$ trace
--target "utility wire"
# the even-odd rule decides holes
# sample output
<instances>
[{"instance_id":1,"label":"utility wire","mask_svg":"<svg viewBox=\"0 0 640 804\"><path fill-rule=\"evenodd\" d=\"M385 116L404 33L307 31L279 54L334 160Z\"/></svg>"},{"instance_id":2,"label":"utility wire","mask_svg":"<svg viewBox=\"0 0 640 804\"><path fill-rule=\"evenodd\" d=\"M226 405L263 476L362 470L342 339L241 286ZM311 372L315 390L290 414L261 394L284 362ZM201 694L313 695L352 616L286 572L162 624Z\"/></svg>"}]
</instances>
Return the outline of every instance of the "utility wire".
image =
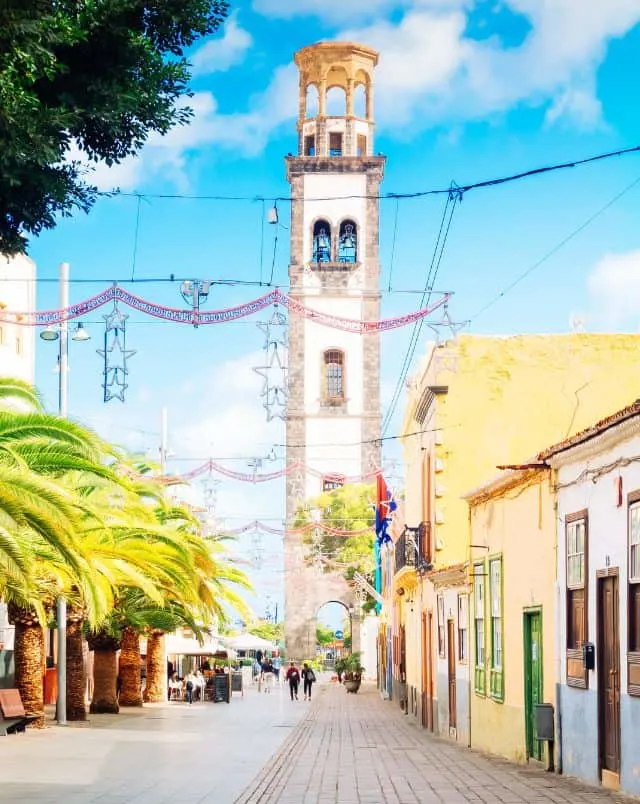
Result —
<instances>
[{"instance_id":1,"label":"utility wire","mask_svg":"<svg viewBox=\"0 0 640 804\"><path fill-rule=\"evenodd\" d=\"M261 287L263 283L263 275L264 253L264 240L265 218L265 202L263 199L261 206L261 225L260 248L260 273L259 271L260 279L259 283Z\"/></svg>"},{"instance_id":2,"label":"utility wire","mask_svg":"<svg viewBox=\"0 0 640 804\"><path fill-rule=\"evenodd\" d=\"M132 266L131 281L134 281L136 266L139 237L141 210L141 197L138 197L137 201L137 205L135 226L133 250L132 261Z\"/></svg>"},{"instance_id":3,"label":"utility wire","mask_svg":"<svg viewBox=\"0 0 640 804\"><path fill-rule=\"evenodd\" d=\"M470 324L492 307L531 274L540 267L589 226L624 196L640 183L640 176L611 199L602 207L558 243L508 285L486 304L475 313L469 320Z\"/></svg>"},{"instance_id":4,"label":"utility wire","mask_svg":"<svg viewBox=\"0 0 640 804\"><path fill-rule=\"evenodd\" d=\"M278 235L279 224L276 224L275 228L273 248L271 267L269 281L268 285L272 287L274 275L277 255Z\"/></svg>"},{"instance_id":5,"label":"utility wire","mask_svg":"<svg viewBox=\"0 0 640 804\"><path fill-rule=\"evenodd\" d=\"M461 196L456 189L451 189L446 201L423 293L420 305L420 309L429 303L433 291L433 287L442 259L456 205ZM382 433L385 434L391 422L399 401L404 383L413 359L424 321L422 319L414 324L409 345L406 352L392 399L382 424Z\"/></svg>"},{"instance_id":6,"label":"utility wire","mask_svg":"<svg viewBox=\"0 0 640 804\"><path fill-rule=\"evenodd\" d=\"M393 232L391 251L388 287L387 292L392 293L392 280L395 256L396 244L398 227L399 205L399 200L396 198Z\"/></svg>"},{"instance_id":7,"label":"utility wire","mask_svg":"<svg viewBox=\"0 0 640 804\"><path fill-rule=\"evenodd\" d=\"M596 162L640 152L640 145L612 151L581 159L531 169L514 174L456 186L459 192L463 194L472 190L496 186L517 181L534 176L582 166ZM293 196L280 196L272 197L259 195L249 196L199 195L192 194L152 193L123 192L114 190L98 192L98 195L109 198L118 197L136 197L172 200L235 201L246 202L264 201L279 202L292 202L299 199ZM395 199L412 199L435 195L448 195L451 191L451 187L401 193L390 192L376 195L358 194L318 197L313 201L325 201L355 199L380 200Z\"/></svg>"}]
</instances>

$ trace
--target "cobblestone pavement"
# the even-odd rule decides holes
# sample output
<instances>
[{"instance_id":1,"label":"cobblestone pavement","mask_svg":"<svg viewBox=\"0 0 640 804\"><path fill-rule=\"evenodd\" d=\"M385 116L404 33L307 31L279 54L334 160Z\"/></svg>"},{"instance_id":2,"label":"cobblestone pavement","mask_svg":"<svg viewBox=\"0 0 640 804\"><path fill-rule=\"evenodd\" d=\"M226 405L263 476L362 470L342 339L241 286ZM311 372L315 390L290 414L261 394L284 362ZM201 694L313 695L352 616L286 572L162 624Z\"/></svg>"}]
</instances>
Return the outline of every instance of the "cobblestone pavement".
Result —
<instances>
[{"instance_id":1,"label":"cobblestone pavement","mask_svg":"<svg viewBox=\"0 0 640 804\"><path fill-rule=\"evenodd\" d=\"M177 703L146 706L142 709L124 710L118 715L91 716L87 723L0 737L0 801L29 804L166 804L231 804L292 732L309 709L302 701L292 704L286 691L276 688L271 695L261 694L250 684L243 697L234 694L231 704L196 703L192 705Z\"/></svg>"},{"instance_id":2,"label":"cobblestone pavement","mask_svg":"<svg viewBox=\"0 0 640 804\"><path fill-rule=\"evenodd\" d=\"M357 695L349 695L340 687L325 687L280 750L234 804L428 804L463 804L467 802L485 802L489 804L585 804L593 802L630 802L629 798L597 788L588 787L561 776L487 757L430 735L410 722L393 703L382 701L375 689L363 687Z\"/></svg>"}]
</instances>

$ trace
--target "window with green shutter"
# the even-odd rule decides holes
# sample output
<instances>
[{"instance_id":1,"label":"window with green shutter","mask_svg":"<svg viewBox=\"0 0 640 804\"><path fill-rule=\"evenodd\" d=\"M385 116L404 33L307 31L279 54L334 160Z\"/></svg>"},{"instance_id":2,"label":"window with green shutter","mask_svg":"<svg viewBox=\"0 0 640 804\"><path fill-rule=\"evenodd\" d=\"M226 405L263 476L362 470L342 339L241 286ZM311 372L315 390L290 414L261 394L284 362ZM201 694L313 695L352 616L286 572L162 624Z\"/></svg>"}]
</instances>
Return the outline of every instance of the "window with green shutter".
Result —
<instances>
[{"instance_id":1,"label":"window with green shutter","mask_svg":"<svg viewBox=\"0 0 640 804\"><path fill-rule=\"evenodd\" d=\"M473 582L474 610L475 664L475 692L483 697L486 693L486 652L485 629L485 568L483 563L474 564Z\"/></svg>"},{"instance_id":2,"label":"window with green shutter","mask_svg":"<svg viewBox=\"0 0 640 804\"><path fill-rule=\"evenodd\" d=\"M490 696L498 701L504 701L504 658L503 635L503 598L502 557L496 557L489 560L490 612L491 649L490 662Z\"/></svg>"}]
</instances>

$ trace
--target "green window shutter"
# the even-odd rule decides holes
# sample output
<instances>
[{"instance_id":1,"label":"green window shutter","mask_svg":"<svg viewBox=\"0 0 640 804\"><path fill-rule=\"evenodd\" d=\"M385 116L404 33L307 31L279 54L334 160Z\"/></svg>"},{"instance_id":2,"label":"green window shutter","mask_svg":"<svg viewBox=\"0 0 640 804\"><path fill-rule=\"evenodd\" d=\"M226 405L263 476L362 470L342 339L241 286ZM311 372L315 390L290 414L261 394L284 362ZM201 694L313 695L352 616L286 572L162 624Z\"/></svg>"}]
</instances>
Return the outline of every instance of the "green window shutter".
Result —
<instances>
[{"instance_id":1,"label":"green window shutter","mask_svg":"<svg viewBox=\"0 0 640 804\"><path fill-rule=\"evenodd\" d=\"M504 599L503 566L502 556L489 558L489 625L491 633L490 674L489 683L490 695L495 701L504 702Z\"/></svg>"},{"instance_id":2,"label":"green window shutter","mask_svg":"<svg viewBox=\"0 0 640 804\"><path fill-rule=\"evenodd\" d=\"M473 614L475 672L474 677L476 694L483 696L487 695L486 685L487 641L486 604L486 572L484 562L474 564L473 580L474 585L473 599L474 603Z\"/></svg>"}]
</instances>

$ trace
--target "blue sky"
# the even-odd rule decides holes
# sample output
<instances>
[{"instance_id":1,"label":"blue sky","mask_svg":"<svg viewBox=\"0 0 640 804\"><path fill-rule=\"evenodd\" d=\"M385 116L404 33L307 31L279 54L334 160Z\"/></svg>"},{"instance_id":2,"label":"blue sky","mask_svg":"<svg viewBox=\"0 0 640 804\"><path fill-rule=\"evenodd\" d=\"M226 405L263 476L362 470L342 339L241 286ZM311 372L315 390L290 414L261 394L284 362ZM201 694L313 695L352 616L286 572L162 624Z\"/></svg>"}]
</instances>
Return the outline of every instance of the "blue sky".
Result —
<instances>
[{"instance_id":1,"label":"blue sky","mask_svg":"<svg viewBox=\"0 0 640 804\"><path fill-rule=\"evenodd\" d=\"M321 39L352 38L381 50L376 77L377 150L388 155L385 192L408 192L475 181L638 144L640 90L635 78L640 41L640 0L586 3L581 0L300 0L257 0L236 4L224 31L194 48L193 123L149 144L141 156L111 170L99 166L93 178L105 190L117 186L129 192L286 197L283 157L296 148L297 79L291 56L296 49ZM636 186L479 318L474 314L640 176L640 154L466 195L455 217L436 286L456 292L449 309L454 320L471 320L470 331L479 333L564 332L579 318L587 330L638 330L637 306L640 301L640 185ZM127 403L101 403L100 375L101 317L95 313L88 321L94 340L71 347L71 414L87 421L111 439L157 454L162 405L168 407L173 471L183 471L212 455L242 472L249 458L263 456L284 439L279 423L266 424L258 397L260 381L250 368L259 363L262 336L252 321L198 329L159 323L132 312L128 332L129 347L134 349ZM111 280L132 278L139 280L170 276L267 281L278 233L274 282L287 286L288 208L280 206L281 227L262 225L263 205L254 201L142 200L136 245L136 198L103 199L88 216L78 215L30 244L40 278L55 278L59 261L69 261L73 278L97 282L71 286L72 302L97 291ZM399 201L394 262L391 258L396 203L382 202L382 281L385 317L415 309L420 296L396 291L422 289L442 210L442 198ZM218 487L218 512L231 527L261 516L276 522L283 514L283 488L279 482L257 487L226 481ZM265 567L253 576L260 587L258 608L281 598L280 540L264 535ZM383 336L383 396L389 400L411 332L403 329ZM224 307L261 295L259 287L213 287L207 307ZM128 287L141 296L167 304L182 305L177 285L143 282ZM54 348L38 345L38 384L55 403ZM38 290L38 307L57 307L55 283L41 283ZM388 432L399 430L399 409ZM398 456L391 446L386 459Z\"/></svg>"}]
</instances>

